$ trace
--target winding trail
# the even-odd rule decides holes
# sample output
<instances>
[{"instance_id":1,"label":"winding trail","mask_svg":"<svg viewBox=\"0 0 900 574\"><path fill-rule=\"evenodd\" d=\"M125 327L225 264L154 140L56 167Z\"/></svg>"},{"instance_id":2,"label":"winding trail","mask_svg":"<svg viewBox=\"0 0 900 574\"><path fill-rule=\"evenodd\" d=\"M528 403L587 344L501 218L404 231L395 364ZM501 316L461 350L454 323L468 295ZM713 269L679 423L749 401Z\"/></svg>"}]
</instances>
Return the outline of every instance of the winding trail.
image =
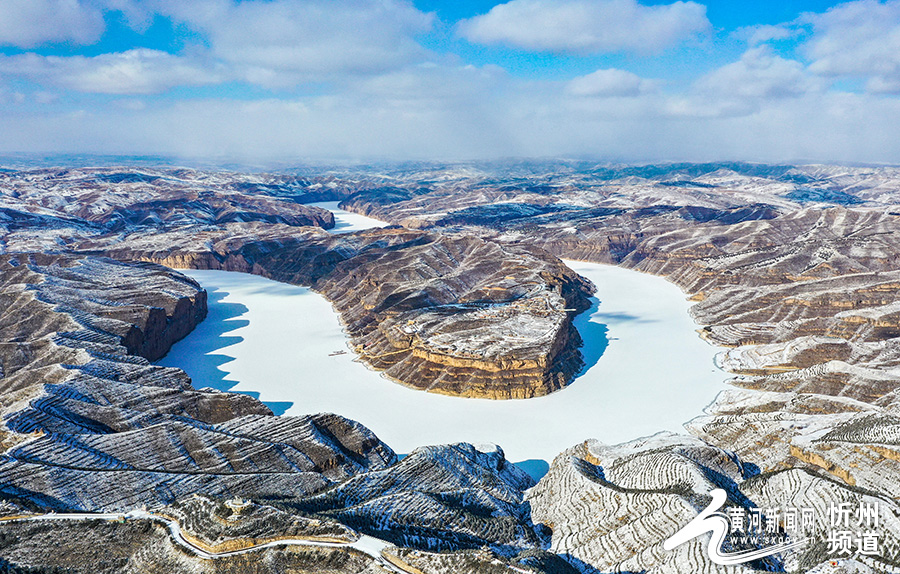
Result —
<instances>
[{"instance_id":1,"label":"winding trail","mask_svg":"<svg viewBox=\"0 0 900 574\"><path fill-rule=\"evenodd\" d=\"M194 544L185 536L185 532L177 521L143 510L136 509L126 513L52 513L29 516L15 516L7 518L0 518L0 525L17 522L100 520L115 522L131 520L148 520L164 524L175 543L202 559L213 560L255 552L271 548L287 546L300 546L334 548L352 548L370 556L381 566L395 573L408 574L407 570L402 569L382 556L382 551L391 545L385 541L366 535L360 535L356 541L344 543L321 541L299 538L276 540L232 551L220 552L210 552Z\"/></svg>"}]
</instances>

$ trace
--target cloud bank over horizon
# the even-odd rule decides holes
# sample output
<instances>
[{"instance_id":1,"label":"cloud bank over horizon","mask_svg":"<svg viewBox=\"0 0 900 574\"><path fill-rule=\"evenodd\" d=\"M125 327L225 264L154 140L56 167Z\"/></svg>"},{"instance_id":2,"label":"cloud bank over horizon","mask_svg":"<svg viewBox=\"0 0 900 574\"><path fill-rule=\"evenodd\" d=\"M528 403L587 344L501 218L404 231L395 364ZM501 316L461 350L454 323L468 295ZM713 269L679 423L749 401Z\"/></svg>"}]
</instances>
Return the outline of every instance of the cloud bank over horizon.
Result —
<instances>
[{"instance_id":1,"label":"cloud bank over horizon","mask_svg":"<svg viewBox=\"0 0 900 574\"><path fill-rule=\"evenodd\" d=\"M138 154L247 159L483 159L518 156L578 156L622 161L793 160L900 163L900 0L858 0L834 5L808 0L790 14L756 5L755 11L723 2L608 0L527 0L459 2L452 9L435 2L400 0L102 0L5 0L0 6L0 152Z\"/></svg>"}]
</instances>

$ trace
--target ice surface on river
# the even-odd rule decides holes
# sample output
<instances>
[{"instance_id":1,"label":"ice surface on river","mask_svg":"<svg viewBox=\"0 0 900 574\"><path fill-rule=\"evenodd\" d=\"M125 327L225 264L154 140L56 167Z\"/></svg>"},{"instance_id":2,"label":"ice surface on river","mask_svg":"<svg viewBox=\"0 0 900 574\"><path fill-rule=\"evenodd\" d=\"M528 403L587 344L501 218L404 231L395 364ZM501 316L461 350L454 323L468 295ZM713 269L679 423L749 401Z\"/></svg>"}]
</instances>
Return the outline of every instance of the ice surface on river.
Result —
<instances>
[{"instance_id":1,"label":"ice surface on river","mask_svg":"<svg viewBox=\"0 0 900 574\"><path fill-rule=\"evenodd\" d=\"M195 385L257 394L278 413L297 414L335 412L365 424L399 452L408 452L417 446L460 441L499 443L511 460L550 459L564 449L591 437L611 444L662 430L680 431L682 423L699 414L723 386L725 374L712 364L716 349L698 338L681 290L662 279L609 266L569 262L574 269L598 284L599 306L581 315L575 322L587 344L583 351L591 366L565 389L548 396L525 400L499 401L450 397L413 390L386 379L354 359L336 313L325 299L306 288L287 285L252 275L219 271L186 271L210 291L210 316L159 363L183 368L192 376Z\"/></svg>"},{"instance_id":2,"label":"ice surface on river","mask_svg":"<svg viewBox=\"0 0 900 574\"><path fill-rule=\"evenodd\" d=\"M398 452L405 453L418 446L462 441L499 444L511 461L549 461L564 449L591 437L612 444L664 430L682 431L682 423L698 415L723 387L726 374L713 365L716 349L698 338L683 292L664 279L611 266L568 261L574 270L590 279L599 287L591 309L575 319L586 346L582 350L589 367L566 388L549 396L525 400L503 401L449 397L412 390L389 380L354 359L338 317L327 300L307 288L283 284L252 275L219 271L186 271L210 292L209 317L159 363L183 368L193 378L195 387L211 387L257 395L278 414L298 415L332 411L365 424ZM350 220L346 212L337 211L337 232L382 224L373 220ZM537 475L545 463L533 462L525 467ZM318 204L336 211L335 203Z\"/></svg>"}]
</instances>

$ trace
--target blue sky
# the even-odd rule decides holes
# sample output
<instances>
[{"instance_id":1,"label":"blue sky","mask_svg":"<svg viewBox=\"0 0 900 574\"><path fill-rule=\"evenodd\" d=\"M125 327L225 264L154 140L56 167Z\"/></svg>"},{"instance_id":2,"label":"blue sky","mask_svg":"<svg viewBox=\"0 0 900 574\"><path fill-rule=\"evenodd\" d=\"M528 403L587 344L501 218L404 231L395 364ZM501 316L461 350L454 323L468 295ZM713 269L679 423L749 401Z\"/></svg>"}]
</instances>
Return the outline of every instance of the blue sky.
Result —
<instances>
[{"instance_id":1,"label":"blue sky","mask_svg":"<svg viewBox=\"0 0 900 574\"><path fill-rule=\"evenodd\" d=\"M631 162L678 160L831 161L900 163L900 0L808 1L524 0L496 1L379 0L0 0L0 152L152 154L231 159L280 160L464 159L521 156L572 156Z\"/></svg>"}]
</instances>

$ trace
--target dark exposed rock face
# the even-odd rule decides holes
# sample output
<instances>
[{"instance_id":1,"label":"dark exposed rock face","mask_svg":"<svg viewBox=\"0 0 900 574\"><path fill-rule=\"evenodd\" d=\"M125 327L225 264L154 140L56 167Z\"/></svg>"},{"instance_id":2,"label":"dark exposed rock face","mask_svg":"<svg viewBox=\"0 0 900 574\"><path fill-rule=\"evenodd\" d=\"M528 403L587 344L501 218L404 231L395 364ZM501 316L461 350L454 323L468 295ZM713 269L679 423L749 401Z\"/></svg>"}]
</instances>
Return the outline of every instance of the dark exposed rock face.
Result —
<instances>
[{"instance_id":1,"label":"dark exposed rock face","mask_svg":"<svg viewBox=\"0 0 900 574\"><path fill-rule=\"evenodd\" d=\"M125 261L144 260L178 268L217 269L255 273L286 282L314 287L338 308L361 358L399 382L418 389L447 394L498 399L526 398L548 394L565 386L581 368L580 339L570 319L587 308L592 286L545 252L530 246L511 246L472 237L442 235L404 229L386 229L341 236L326 235L320 228L334 226L331 212L295 203L313 199L306 194L331 189L334 197L347 197L348 184L297 178L170 170L83 169L6 174L0 184L12 187L0 246L9 251L60 249L109 256ZM381 198L393 188L362 183L356 185L357 197ZM126 226L117 225L119 212L131 214ZM57 193L63 200L51 202L50 193ZM129 340L128 350L139 352Z\"/></svg>"},{"instance_id":2,"label":"dark exposed rock face","mask_svg":"<svg viewBox=\"0 0 900 574\"><path fill-rule=\"evenodd\" d=\"M900 322L900 220L893 210L900 174L895 168L850 168L725 165L671 165L604 173L578 173L527 178L513 185L485 179L444 185L410 200L385 205L348 200L344 206L387 220L445 232L465 233L514 244L538 245L556 256L614 264L664 276L684 289L697 304L691 310L707 341L728 348L720 364L741 377L731 382L748 390L777 392L783 397L735 392L726 394L690 429L713 443L730 447L768 471L800 465L819 467L850 482L871 483L897 471L893 446L874 433L850 447L802 438L809 433L783 428L784 420L815 420L814 428L827 428L851 413L862 412L870 421L898 415ZM789 194L797 186L823 191L817 196L806 193L798 203ZM890 471L875 470L859 452L863 448ZM538 183L552 179L552 193L536 192ZM809 207L814 199L831 203ZM837 192L857 197L851 202Z\"/></svg>"},{"instance_id":3,"label":"dark exposed rock face","mask_svg":"<svg viewBox=\"0 0 900 574\"><path fill-rule=\"evenodd\" d=\"M206 315L206 293L192 280L163 267L148 263L125 264L109 259L23 253L14 255L0 255L0 296L3 300L0 331L3 342L0 351L6 390L16 390L17 373L24 368L48 367L63 362L74 365L85 362L91 352L98 356L124 351L150 359L156 359L164 355L172 344L190 332ZM34 382L23 376L22 387Z\"/></svg>"},{"instance_id":4,"label":"dark exposed rock face","mask_svg":"<svg viewBox=\"0 0 900 574\"><path fill-rule=\"evenodd\" d=\"M532 523L522 492L535 483L523 472L508 463L499 449L480 450L465 444L429 447L414 452L399 464L393 451L362 425L332 414L277 418L262 404L248 396L193 388L182 370L155 366L137 353L158 353L205 314L205 294L195 282L159 265L81 256L19 254L0 257L0 296L6 304L0 322L3 364L4 453L0 462L0 515L53 511L124 512L147 505L160 516L174 519L202 544L218 552L240 549L266 539L293 538L353 542L361 531L414 548L452 550L491 547L507 556L537 552L546 542L546 531ZM202 559L180 550L164 529L144 518L123 525L86 522L0 524L0 554L19 566L93 567L95 571L205 571ZM307 546L296 550L268 549L263 561L237 556L216 560L217 569L266 572L268 567L347 572L381 571L373 559L351 548L324 549ZM221 501L233 495L256 501L235 524L227 521ZM466 564L486 560L474 554ZM45 550L63 547L58 556Z\"/></svg>"},{"instance_id":5,"label":"dark exposed rock face","mask_svg":"<svg viewBox=\"0 0 900 574\"><path fill-rule=\"evenodd\" d=\"M142 311L133 322L83 281L49 280L46 296L98 306L34 314L39 284L10 267L2 326L3 402L9 426L0 474L6 496L43 507L93 508L165 503L195 490L221 495L240 494L276 504L281 512L314 514L414 548L393 551L397 561L425 572L500 571L537 564L562 571L718 572L698 540L668 553L661 542L702 510L713 487L728 490L730 507L804 506L827 518L827 503L880 502L885 552L866 558L875 571L887 571L899 533L895 493L900 486L898 411L900 256L896 169L765 166L738 164L606 167L521 165L506 170L425 168L337 182L250 181L243 176L172 172L173 177L225 188L240 205L224 216L181 216L173 204L153 204L140 222L84 209L77 199L55 206L49 198L84 178L60 173L58 185L30 188L17 173L3 176L15 193L2 197L0 248L7 251L69 250L190 267L244 271L314 287L335 302L362 357L407 384L442 392L509 398L553 391L579 364L567 309L580 309L589 288L546 253L624 266L664 276L691 293L704 338L727 349L720 362L741 378L688 427L693 436L662 436L613 447L589 441L558 456L547 476L523 498L525 483L504 468L503 458L460 445L422 449L398 465L370 432L334 415L278 420L251 398L192 390L182 373L150 366L125 351L150 355L179 331L166 304L166 328ZM343 207L405 226L336 237L296 220L257 217L272 198L282 201L343 199ZM83 187L106 185L133 193L162 184L147 173L113 170L93 173ZM808 571L828 558L820 544L798 553L732 569ZM553 530L549 547L564 566L542 554L547 532L536 521ZM524 344L504 336L512 330L535 333ZM112 335L78 334L83 323ZM448 556L427 549L466 549Z\"/></svg>"},{"instance_id":6,"label":"dark exposed rock face","mask_svg":"<svg viewBox=\"0 0 900 574\"><path fill-rule=\"evenodd\" d=\"M143 355L156 358L205 315L205 294L194 281L152 263L125 264L106 259L21 254L3 257L0 266L0 296L5 301L0 330L5 342L0 350L5 376L0 379L8 450L0 460L0 493L50 509L129 509L144 503L155 507L196 492L277 498L315 492L366 468L381 468L395 461L395 454L363 426L334 415L277 418L257 400L246 396L193 389L182 370L152 366Z\"/></svg>"},{"instance_id":7,"label":"dark exposed rock face","mask_svg":"<svg viewBox=\"0 0 900 574\"><path fill-rule=\"evenodd\" d=\"M584 364L578 350L582 343L570 319L590 305L587 298L593 287L552 256L528 246L512 246L465 236L443 236L393 227L335 236L314 232L280 235L280 230L239 230L211 231L202 235L167 234L148 244L142 236L111 245L103 251L117 258L153 261L170 266L250 272L288 283L311 286L330 300L341 314L357 353L363 360L401 383L427 391L464 396L505 399L541 396L564 387ZM102 239L84 243L85 249L96 250L103 245Z\"/></svg>"},{"instance_id":8,"label":"dark exposed rock face","mask_svg":"<svg viewBox=\"0 0 900 574\"><path fill-rule=\"evenodd\" d=\"M713 222L685 228L665 215L631 223L619 216L602 228L600 222L579 241L566 240L558 230L541 233L543 247L559 255L606 260L667 277L695 296L694 317L707 326L702 334L711 342L731 349L720 360L724 367L742 376L733 383L748 389L788 394L781 397L734 393L722 395L706 416L691 426L691 430L714 444L726 445L768 471L801 465L819 467L851 484L881 484L884 492L893 492L891 476L898 474L896 444L875 433L876 423L852 445L808 438L810 428L826 429L844 419L844 413L864 412L870 421L897 416L900 356L895 352L900 338L900 275L897 270L900 221L880 210L852 210L836 207L822 210L803 209L770 219L731 224ZM640 223L641 234L627 232L626 226ZM785 427L784 420L804 421L803 425ZM827 400L832 397L859 401ZM820 406L806 411L813 402Z\"/></svg>"},{"instance_id":9,"label":"dark exposed rock face","mask_svg":"<svg viewBox=\"0 0 900 574\"><path fill-rule=\"evenodd\" d=\"M898 488L900 442L897 437L900 322L897 310L900 300L900 222L895 205L900 173L896 168L858 169L821 167L747 170L745 166L672 166L613 175L576 174L529 178L513 185L487 180L456 181L406 201L379 204L351 198L343 206L375 217L421 229L470 234L507 243L537 245L558 256L614 264L664 276L680 286L697 302L692 311L706 340L729 349L720 356L723 367L741 376L731 382L740 388L725 393L687 428L711 445L727 448L774 478L751 482L772 497L787 496L784 490L809 482L829 485L827 495L840 499L844 488L859 488L891 499ZM648 542L626 543L611 536L610 546L585 552L583 559L599 567L675 572L685 565L661 552L654 558L621 556L622 563L608 563L623 548L644 548L649 556L654 552ZM587 522L570 527L587 544L602 544L606 534L586 535ZM569 479L552 473L541 482L550 491L560 492ZM804 571L825 558L822 554L795 560ZM561 506L563 514L583 505L577 502ZM546 192L537 183L553 178ZM702 564L700 553L687 562ZM885 534L895 545L897 534Z\"/></svg>"}]
</instances>

